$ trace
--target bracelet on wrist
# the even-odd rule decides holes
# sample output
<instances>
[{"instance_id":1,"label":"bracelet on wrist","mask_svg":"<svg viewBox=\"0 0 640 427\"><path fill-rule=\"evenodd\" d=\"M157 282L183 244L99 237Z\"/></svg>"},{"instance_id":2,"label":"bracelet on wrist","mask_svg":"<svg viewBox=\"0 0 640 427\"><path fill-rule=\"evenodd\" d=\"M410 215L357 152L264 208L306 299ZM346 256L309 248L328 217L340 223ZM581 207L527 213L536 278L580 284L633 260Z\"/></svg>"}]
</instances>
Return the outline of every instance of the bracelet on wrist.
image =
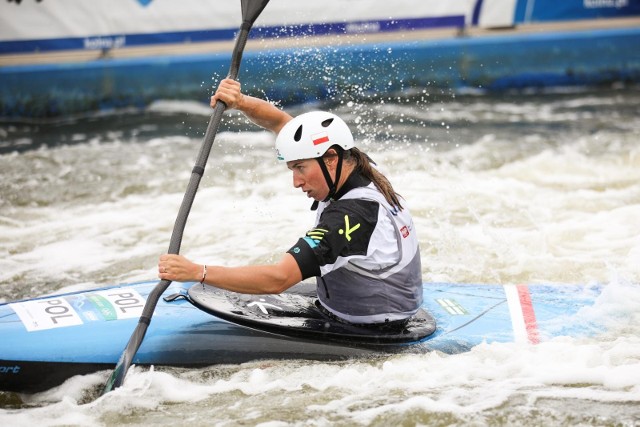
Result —
<instances>
[{"instance_id":1,"label":"bracelet on wrist","mask_svg":"<svg viewBox=\"0 0 640 427\"><path fill-rule=\"evenodd\" d=\"M206 278L207 272L207 264L203 265L202 277L200 283L200 284L204 284Z\"/></svg>"}]
</instances>

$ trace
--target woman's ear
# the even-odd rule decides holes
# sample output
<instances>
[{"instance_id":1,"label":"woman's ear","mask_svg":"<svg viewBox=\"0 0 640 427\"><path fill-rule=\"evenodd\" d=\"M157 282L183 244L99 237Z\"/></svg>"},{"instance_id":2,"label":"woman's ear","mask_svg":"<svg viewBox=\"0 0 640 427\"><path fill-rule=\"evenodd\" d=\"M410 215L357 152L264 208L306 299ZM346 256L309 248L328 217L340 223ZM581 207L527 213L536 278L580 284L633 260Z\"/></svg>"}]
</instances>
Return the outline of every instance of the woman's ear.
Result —
<instances>
[{"instance_id":1,"label":"woman's ear","mask_svg":"<svg viewBox=\"0 0 640 427\"><path fill-rule=\"evenodd\" d=\"M338 155L335 149L331 148L325 153L324 157L323 155L323 160L329 171L333 171L336 169L338 161Z\"/></svg>"}]
</instances>

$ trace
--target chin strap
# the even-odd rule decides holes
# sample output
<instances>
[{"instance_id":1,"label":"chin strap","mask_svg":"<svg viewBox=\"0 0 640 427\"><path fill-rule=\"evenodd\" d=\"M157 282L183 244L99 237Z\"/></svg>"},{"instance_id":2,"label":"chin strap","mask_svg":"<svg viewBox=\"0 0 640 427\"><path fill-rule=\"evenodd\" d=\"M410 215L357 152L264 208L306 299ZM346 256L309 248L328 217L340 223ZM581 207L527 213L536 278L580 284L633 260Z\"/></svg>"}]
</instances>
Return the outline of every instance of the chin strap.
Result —
<instances>
[{"instance_id":1,"label":"chin strap","mask_svg":"<svg viewBox=\"0 0 640 427\"><path fill-rule=\"evenodd\" d=\"M343 159L343 151L341 147L335 146L338 158L338 164L337 164L335 181L332 180L330 174L322 157L315 158L319 164L324 176L328 186L329 190L327 197L322 202L326 202L330 200L335 194L337 190L337 186L339 182L341 175ZM311 210L314 211L318 209L319 203L317 200L312 203Z\"/></svg>"}]
</instances>

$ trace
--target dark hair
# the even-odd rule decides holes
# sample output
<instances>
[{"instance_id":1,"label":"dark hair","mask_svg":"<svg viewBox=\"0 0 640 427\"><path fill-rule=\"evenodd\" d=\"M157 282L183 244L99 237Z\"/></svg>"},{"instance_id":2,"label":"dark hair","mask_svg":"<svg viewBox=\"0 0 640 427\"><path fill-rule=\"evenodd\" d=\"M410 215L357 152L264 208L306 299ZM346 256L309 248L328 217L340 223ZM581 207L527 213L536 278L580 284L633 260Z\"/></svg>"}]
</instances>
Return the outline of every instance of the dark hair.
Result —
<instances>
[{"instance_id":1,"label":"dark hair","mask_svg":"<svg viewBox=\"0 0 640 427\"><path fill-rule=\"evenodd\" d=\"M399 199L400 195L396 193L388 179L375 167L376 163L365 153L355 147L344 151L344 159L355 164L354 171L359 173L368 179L372 181L385 198L390 205L395 206L401 210L403 209Z\"/></svg>"}]
</instances>

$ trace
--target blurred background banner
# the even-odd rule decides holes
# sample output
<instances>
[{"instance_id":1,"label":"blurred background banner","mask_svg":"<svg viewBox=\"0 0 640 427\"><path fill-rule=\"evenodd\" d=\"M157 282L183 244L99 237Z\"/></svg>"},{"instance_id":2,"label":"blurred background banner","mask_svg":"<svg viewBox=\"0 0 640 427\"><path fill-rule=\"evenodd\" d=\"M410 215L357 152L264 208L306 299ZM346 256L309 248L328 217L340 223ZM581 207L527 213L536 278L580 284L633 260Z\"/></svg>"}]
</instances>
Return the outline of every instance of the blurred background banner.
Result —
<instances>
[{"instance_id":1,"label":"blurred background banner","mask_svg":"<svg viewBox=\"0 0 640 427\"><path fill-rule=\"evenodd\" d=\"M332 0L302 3L291 0L273 0L256 24L248 50L248 66L256 69L246 87L261 91L290 103L322 100L354 89L377 93L425 86L487 90L574 85L596 85L640 79L640 55L637 41L640 34L640 0L464 0L440 1ZM143 107L158 99L185 99L205 101L226 68L238 22L239 2L210 0L163 1L109 0L24 0L0 3L0 118L11 120L47 118L129 107Z\"/></svg>"}]
</instances>

